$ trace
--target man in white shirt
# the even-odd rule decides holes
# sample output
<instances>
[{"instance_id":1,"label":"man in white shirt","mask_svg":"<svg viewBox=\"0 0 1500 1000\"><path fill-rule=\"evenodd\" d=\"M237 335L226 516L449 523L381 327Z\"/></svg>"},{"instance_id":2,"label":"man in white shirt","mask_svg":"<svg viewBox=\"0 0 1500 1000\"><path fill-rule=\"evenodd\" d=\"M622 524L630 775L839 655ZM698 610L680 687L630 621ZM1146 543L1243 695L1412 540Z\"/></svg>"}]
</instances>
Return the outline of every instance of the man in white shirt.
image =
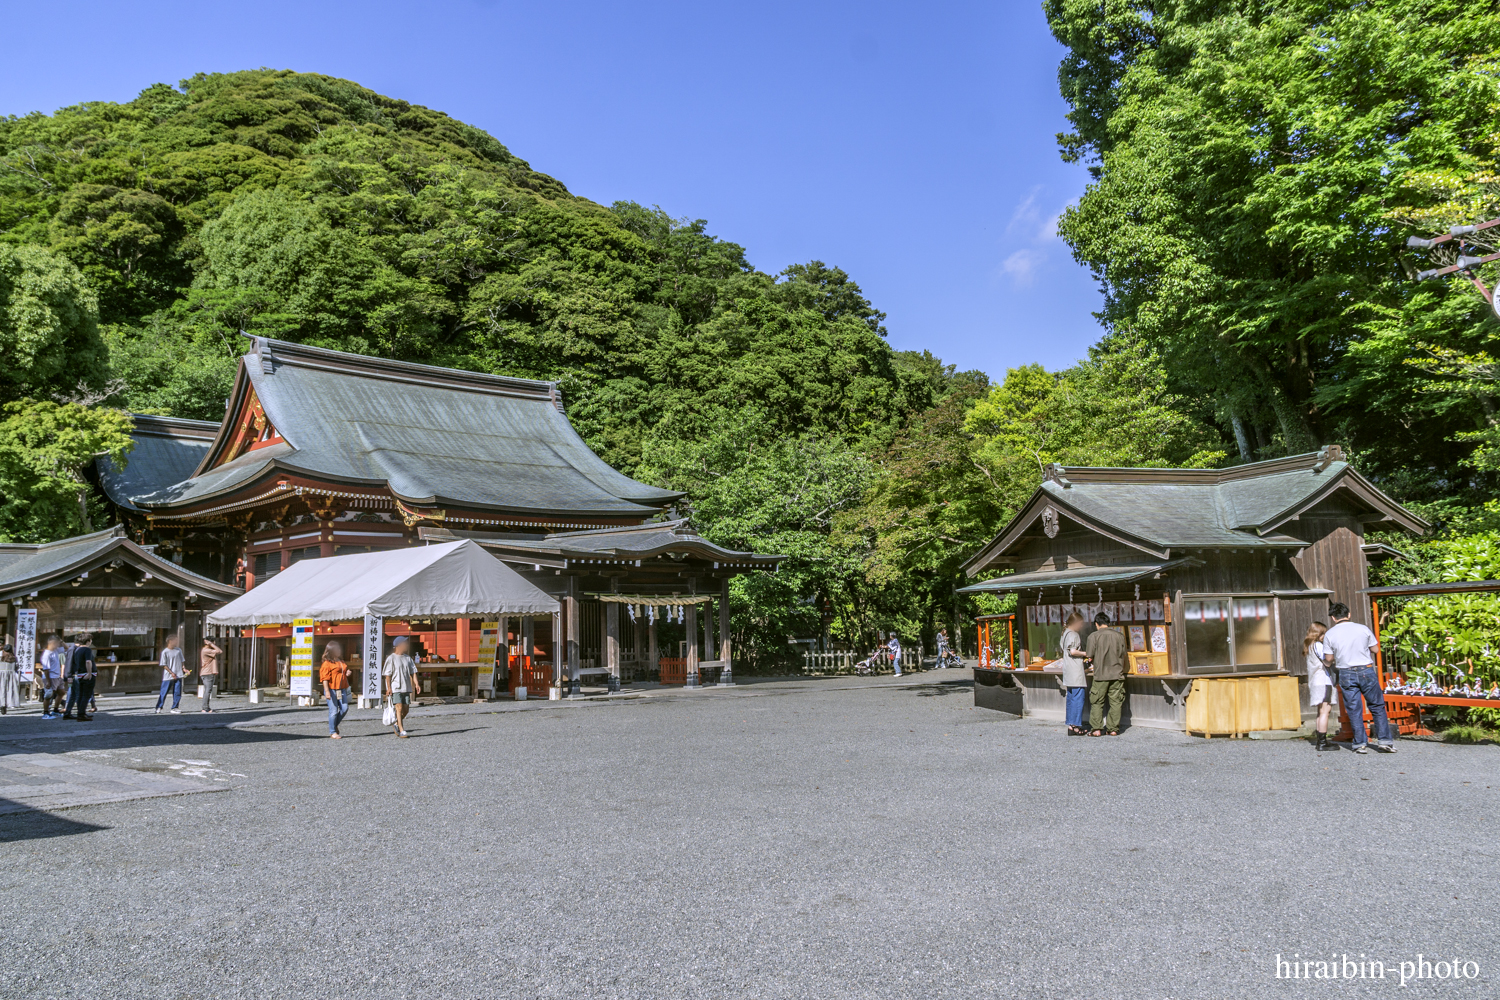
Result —
<instances>
[{"instance_id":1,"label":"man in white shirt","mask_svg":"<svg viewBox=\"0 0 1500 1000\"><path fill-rule=\"evenodd\" d=\"M408 638L404 636L395 640L392 654L386 658L382 670L387 695L394 709L398 737L404 738L408 736L404 726L404 721L410 708L413 695L420 695L420 683L416 661L408 653L410 644Z\"/></svg>"},{"instance_id":2,"label":"man in white shirt","mask_svg":"<svg viewBox=\"0 0 1500 1000\"><path fill-rule=\"evenodd\" d=\"M49 635L46 641L46 647L41 655L39 671L43 695L43 719L56 719L61 716L66 694L66 687L63 679L65 659L63 655L61 638L55 635Z\"/></svg>"},{"instance_id":3,"label":"man in white shirt","mask_svg":"<svg viewBox=\"0 0 1500 1000\"><path fill-rule=\"evenodd\" d=\"M183 679L186 673L185 658L183 651L178 646L178 637L175 632L166 636L165 645L158 663L164 669L158 701L154 712L161 713L169 689L173 694L173 701L170 714L180 714L180 703L183 687Z\"/></svg>"},{"instance_id":4,"label":"man in white shirt","mask_svg":"<svg viewBox=\"0 0 1500 1000\"><path fill-rule=\"evenodd\" d=\"M1377 679L1374 658L1378 651L1378 641L1369 628L1351 621L1348 607L1340 602L1330 605L1330 616L1334 623L1322 639L1327 651L1326 662L1335 669L1342 703L1354 733L1353 751L1363 754L1367 752L1368 737L1363 717L1366 703L1370 710L1376 730L1376 752L1396 753L1394 736L1389 722L1383 693Z\"/></svg>"}]
</instances>

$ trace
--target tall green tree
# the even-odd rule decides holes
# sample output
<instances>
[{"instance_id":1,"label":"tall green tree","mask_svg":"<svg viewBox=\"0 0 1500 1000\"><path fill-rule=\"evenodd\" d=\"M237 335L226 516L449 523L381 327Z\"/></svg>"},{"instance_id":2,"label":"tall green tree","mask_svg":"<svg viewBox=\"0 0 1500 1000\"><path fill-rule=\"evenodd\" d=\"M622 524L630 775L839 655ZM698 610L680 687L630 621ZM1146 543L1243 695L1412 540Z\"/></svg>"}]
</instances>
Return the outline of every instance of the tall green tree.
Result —
<instances>
[{"instance_id":1,"label":"tall green tree","mask_svg":"<svg viewBox=\"0 0 1500 1000\"><path fill-rule=\"evenodd\" d=\"M99 386L105 381L106 352L98 330L98 303L95 291L72 263L36 246L0 244L0 354L6 362L0 366L0 401L15 400L26 395L51 395L75 391L80 384Z\"/></svg>"},{"instance_id":2,"label":"tall green tree","mask_svg":"<svg viewBox=\"0 0 1500 1000\"><path fill-rule=\"evenodd\" d=\"M1433 302L1450 289L1418 289L1412 279L1421 263L1402 248L1424 211L1451 198L1436 179L1494 173L1500 16L1492 6L1437 0L1392 0L1330 5L1293 0L1174 3L1047 0L1044 7L1056 37L1069 49L1059 75L1073 129L1059 138L1064 158L1088 162L1094 181L1058 230L1107 291L1103 319L1111 329L1128 325L1158 350L1177 384L1202 387L1242 459L1306 450L1334 437L1355 445L1367 470L1386 475L1421 468L1429 490L1448 489L1468 447L1456 439L1485 423L1476 399L1419 390L1425 374L1402 362L1426 342L1470 354L1495 334L1495 324L1470 307L1433 315Z\"/></svg>"},{"instance_id":3,"label":"tall green tree","mask_svg":"<svg viewBox=\"0 0 1500 1000\"><path fill-rule=\"evenodd\" d=\"M25 400L5 404L0 425L0 540L38 542L94 531L95 513L101 506L83 472L101 453L122 468L132 447L130 415L120 411L71 403Z\"/></svg>"}]
</instances>

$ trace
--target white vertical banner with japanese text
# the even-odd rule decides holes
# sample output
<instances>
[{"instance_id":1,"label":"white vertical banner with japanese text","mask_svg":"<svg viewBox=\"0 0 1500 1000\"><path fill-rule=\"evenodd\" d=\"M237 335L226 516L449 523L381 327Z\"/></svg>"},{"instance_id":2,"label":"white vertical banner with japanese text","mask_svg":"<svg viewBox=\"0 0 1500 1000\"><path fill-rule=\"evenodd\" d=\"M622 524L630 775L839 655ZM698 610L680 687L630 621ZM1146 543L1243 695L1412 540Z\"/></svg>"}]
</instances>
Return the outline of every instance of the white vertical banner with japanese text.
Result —
<instances>
[{"instance_id":1,"label":"white vertical banner with japanese text","mask_svg":"<svg viewBox=\"0 0 1500 1000\"><path fill-rule=\"evenodd\" d=\"M293 631L289 667L289 695L293 697L302 696L311 696L313 692L313 653L315 621L308 619L298 619L293 622Z\"/></svg>"},{"instance_id":2,"label":"white vertical banner with japanese text","mask_svg":"<svg viewBox=\"0 0 1500 1000\"><path fill-rule=\"evenodd\" d=\"M482 689L486 688L493 689L497 653L499 641L499 621L494 621L482 621L481 635L478 653L478 669L476 673L476 687Z\"/></svg>"},{"instance_id":3,"label":"white vertical banner with japanese text","mask_svg":"<svg viewBox=\"0 0 1500 1000\"><path fill-rule=\"evenodd\" d=\"M381 671L383 663L383 617L366 614L364 621L362 658L363 670L363 698L378 700L382 697L381 688Z\"/></svg>"},{"instance_id":4,"label":"white vertical banner with japanese text","mask_svg":"<svg viewBox=\"0 0 1500 1000\"><path fill-rule=\"evenodd\" d=\"M16 632L16 669L20 683L31 683L34 679L34 669L36 661L36 630L38 613L36 609L18 609Z\"/></svg>"}]
</instances>

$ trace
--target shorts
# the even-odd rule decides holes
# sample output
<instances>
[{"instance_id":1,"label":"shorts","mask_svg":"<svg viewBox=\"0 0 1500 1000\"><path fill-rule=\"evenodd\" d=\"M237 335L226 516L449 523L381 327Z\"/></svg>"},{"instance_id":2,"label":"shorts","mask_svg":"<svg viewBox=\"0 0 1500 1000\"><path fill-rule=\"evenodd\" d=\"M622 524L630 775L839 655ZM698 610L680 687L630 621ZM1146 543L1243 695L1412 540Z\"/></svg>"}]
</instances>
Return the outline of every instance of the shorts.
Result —
<instances>
[{"instance_id":1,"label":"shorts","mask_svg":"<svg viewBox=\"0 0 1500 1000\"><path fill-rule=\"evenodd\" d=\"M1334 692L1335 686L1332 682L1321 679L1312 679L1309 683L1309 704L1314 707L1324 704L1334 704Z\"/></svg>"},{"instance_id":2,"label":"shorts","mask_svg":"<svg viewBox=\"0 0 1500 1000\"><path fill-rule=\"evenodd\" d=\"M390 699L392 705L398 705L410 706L411 702L411 692L401 692L391 692Z\"/></svg>"}]
</instances>

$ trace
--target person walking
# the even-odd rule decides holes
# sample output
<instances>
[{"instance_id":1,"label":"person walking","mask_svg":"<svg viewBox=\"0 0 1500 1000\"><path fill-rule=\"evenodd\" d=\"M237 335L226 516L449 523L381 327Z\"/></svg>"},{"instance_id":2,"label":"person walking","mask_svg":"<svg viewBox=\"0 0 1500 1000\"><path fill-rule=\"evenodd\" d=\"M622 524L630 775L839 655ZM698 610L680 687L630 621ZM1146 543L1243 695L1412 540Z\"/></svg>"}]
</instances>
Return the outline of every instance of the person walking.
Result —
<instances>
[{"instance_id":1,"label":"person walking","mask_svg":"<svg viewBox=\"0 0 1500 1000\"><path fill-rule=\"evenodd\" d=\"M407 636L396 638L393 647L393 651L385 660L382 668L387 698L391 702L396 718L397 735L402 738L408 737L404 724L413 696L420 694L420 683L416 662L408 653L410 642Z\"/></svg>"},{"instance_id":2,"label":"person walking","mask_svg":"<svg viewBox=\"0 0 1500 1000\"><path fill-rule=\"evenodd\" d=\"M1087 680L1085 659L1088 654L1084 651L1080 630L1084 621L1083 615L1075 611L1069 614L1065 622L1061 638L1061 657L1063 685L1066 689L1065 714L1068 736L1086 736L1088 732L1084 725L1084 719L1088 680Z\"/></svg>"},{"instance_id":3,"label":"person walking","mask_svg":"<svg viewBox=\"0 0 1500 1000\"><path fill-rule=\"evenodd\" d=\"M1384 696L1377 678L1373 660L1378 651L1378 641L1369 628L1351 620L1348 606L1335 602L1329 609L1333 624L1324 635L1323 642L1326 648L1325 663L1335 668L1341 701L1354 734L1353 751L1362 754L1367 752L1368 736L1363 716L1367 704L1375 725L1378 753L1396 753L1395 739L1388 718Z\"/></svg>"},{"instance_id":4,"label":"person walking","mask_svg":"<svg viewBox=\"0 0 1500 1000\"><path fill-rule=\"evenodd\" d=\"M11 708L19 708L21 704L16 656L12 645L6 644L0 651L0 715L6 715Z\"/></svg>"},{"instance_id":5,"label":"person walking","mask_svg":"<svg viewBox=\"0 0 1500 1000\"><path fill-rule=\"evenodd\" d=\"M894 669L895 676L902 676L903 672L901 657L902 651L900 641L894 631L890 636L887 647Z\"/></svg>"},{"instance_id":6,"label":"person walking","mask_svg":"<svg viewBox=\"0 0 1500 1000\"><path fill-rule=\"evenodd\" d=\"M87 708L94 696L97 671L92 635L86 632L76 635L76 640L67 657L67 678L69 685L68 698L62 718L73 721L75 705L77 710L76 721L87 722L93 719L87 713Z\"/></svg>"},{"instance_id":7,"label":"person walking","mask_svg":"<svg viewBox=\"0 0 1500 1000\"><path fill-rule=\"evenodd\" d=\"M1328 740L1327 730L1333 696L1334 683L1329 673L1325 659L1329 651L1323 640L1328 628L1325 623L1315 621L1310 625L1304 638L1303 645L1309 688L1309 703L1317 708L1316 729L1317 738L1316 747L1318 751L1338 750L1337 746Z\"/></svg>"},{"instance_id":8,"label":"person walking","mask_svg":"<svg viewBox=\"0 0 1500 1000\"><path fill-rule=\"evenodd\" d=\"M1093 682L1089 692L1090 710L1090 736L1118 736L1125 696L1125 681L1126 641L1124 636L1110 626L1109 616L1101 611L1094 618L1095 630L1087 637L1085 648L1087 656L1092 663ZM1107 729L1104 728L1106 700L1108 702Z\"/></svg>"},{"instance_id":9,"label":"person walking","mask_svg":"<svg viewBox=\"0 0 1500 1000\"><path fill-rule=\"evenodd\" d=\"M342 647L338 642L330 642L325 645L320 668L320 677L328 707L328 721L331 739L341 739L338 728L349 708L350 674L348 664L344 661Z\"/></svg>"},{"instance_id":10,"label":"person walking","mask_svg":"<svg viewBox=\"0 0 1500 1000\"><path fill-rule=\"evenodd\" d=\"M165 645L158 662L163 669L163 674L159 696L154 712L159 714L162 710L168 691L172 691L173 695L171 714L180 714L180 703L183 686L183 679L186 673L185 655L178 645L179 639L175 632L166 636Z\"/></svg>"},{"instance_id":11,"label":"person walking","mask_svg":"<svg viewBox=\"0 0 1500 1000\"><path fill-rule=\"evenodd\" d=\"M211 702L216 689L220 660L223 650L205 635L200 652L200 662L199 673L203 692L201 713L213 713Z\"/></svg>"},{"instance_id":12,"label":"person walking","mask_svg":"<svg viewBox=\"0 0 1500 1000\"><path fill-rule=\"evenodd\" d=\"M56 635L48 635L38 666L38 674L42 687L43 719L56 719L62 715L66 694L64 679L64 661L61 638Z\"/></svg>"}]
</instances>

